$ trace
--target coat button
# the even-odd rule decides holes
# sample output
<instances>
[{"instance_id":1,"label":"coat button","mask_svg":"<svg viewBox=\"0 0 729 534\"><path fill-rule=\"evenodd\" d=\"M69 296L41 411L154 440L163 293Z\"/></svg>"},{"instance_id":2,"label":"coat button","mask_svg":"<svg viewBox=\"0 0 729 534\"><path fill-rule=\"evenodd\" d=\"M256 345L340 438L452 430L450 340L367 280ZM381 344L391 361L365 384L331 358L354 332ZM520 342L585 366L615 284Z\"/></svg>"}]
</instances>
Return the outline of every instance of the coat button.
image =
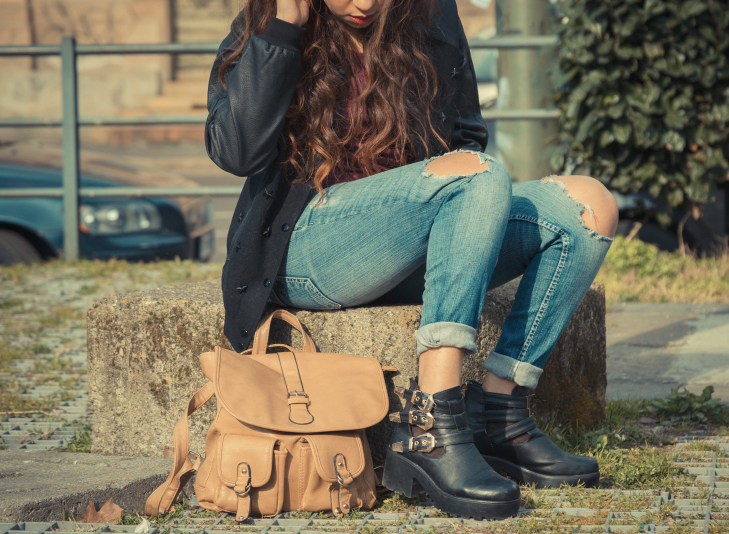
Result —
<instances>
[{"instance_id":1,"label":"coat button","mask_svg":"<svg viewBox=\"0 0 729 534\"><path fill-rule=\"evenodd\" d=\"M241 246L240 242L236 242L235 248L236 252L240 250L241 248Z\"/></svg>"},{"instance_id":2,"label":"coat button","mask_svg":"<svg viewBox=\"0 0 729 534\"><path fill-rule=\"evenodd\" d=\"M269 227L267 227L263 233L263 236L268 237L270 236L271 232L271 228Z\"/></svg>"},{"instance_id":3,"label":"coat button","mask_svg":"<svg viewBox=\"0 0 729 534\"><path fill-rule=\"evenodd\" d=\"M240 333L243 338L247 338L248 336L248 331L244 329L241 329Z\"/></svg>"},{"instance_id":4,"label":"coat button","mask_svg":"<svg viewBox=\"0 0 729 534\"><path fill-rule=\"evenodd\" d=\"M244 285L236 288L239 292L239 293L243 293L247 292L247 288L249 287Z\"/></svg>"},{"instance_id":5,"label":"coat button","mask_svg":"<svg viewBox=\"0 0 729 534\"><path fill-rule=\"evenodd\" d=\"M290 228L291 227L287 224L284 224L282 227L282 231L285 232L287 232Z\"/></svg>"},{"instance_id":6,"label":"coat button","mask_svg":"<svg viewBox=\"0 0 729 534\"><path fill-rule=\"evenodd\" d=\"M453 78L457 77L457 76L460 72L455 69L457 68L454 67L450 74L451 76L449 77Z\"/></svg>"},{"instance_id":7,"label":"coat button","mask_svg":"<svg viewBox=\"0 0 729 534\"><path fill-rule=\"evenodd\" d=\"M239 213L238 218L238 222L242 222L243 218L243 213L241 213L243 212Z\"/></svg>"},{"instance_id":8,"label":"coat button","mask_svg":"<svg viewBox=\"0 0 729 534\"><path fill-rule=\"evenodd\" d=\"M442 123L445 123L446 119L446 115L443 113L441 113L441 117Z\"/></svg>"},{"instance_id":9,"label":"coat button","mask_svg":"<svg viewBox=\"0 0 729 534\"><path fill-rule=\"evenodd\" d=\"M263 283L265 287L269 287L271 283L271 281L270 279L266 279Z\"/></svg>"},{"instance_id":10,"label":"coat button","mask_svg":"<svg viewBox=\"0 0 729 534\"><path fill-rule=\"evenodd\" d=\"M270 199L271 198L274 196L274 192L272 191L267 190L269 189L264 189L264 195L268 198Z\"/></svg>"}]
</instances>

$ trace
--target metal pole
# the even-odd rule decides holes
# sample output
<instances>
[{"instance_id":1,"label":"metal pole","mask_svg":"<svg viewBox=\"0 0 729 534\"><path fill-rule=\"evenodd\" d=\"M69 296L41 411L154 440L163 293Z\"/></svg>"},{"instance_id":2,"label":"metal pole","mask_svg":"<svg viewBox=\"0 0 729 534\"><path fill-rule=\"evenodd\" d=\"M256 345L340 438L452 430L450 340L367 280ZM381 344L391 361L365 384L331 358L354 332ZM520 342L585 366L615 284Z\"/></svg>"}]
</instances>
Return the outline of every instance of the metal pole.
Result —
<instances>
[{"instance_id":1,"label":"metal pole","mask_svg":"<svg viewBox=\"0 0 729 534\"><path fill-rule=\"evenodd\" d=\"M69 35L62 38L61 50L62 70L62 88L63 110L62 124L63 138L63 167L62 171L63 187L64 238L63 252L65 261L76 261L79 255L79 170L78 107L78 96L75 39Z\"/></svg>"},{"instance_id":2,"label":"metal pole","mask_svg":"<svg viewBox=\"0 0 729 534\"><path fill-rule=\"evenodd\" d=\"M545 71L556 54L555 49L544 48L529 50L500 50L498 63L499 71L497 110L514 110L531 110L550 107L548 100L552 90ZM515 182L535 180L553 173L544 155L546 147L545 140L556 132L556 123L545 116L545 120L529 121L499 121L496 125L497 154L508 170ZM512 37L527 38L549 34L551 17L551 6L549 0L496 0L497 33L499 37Z\"/></svg>"}]
</instances>

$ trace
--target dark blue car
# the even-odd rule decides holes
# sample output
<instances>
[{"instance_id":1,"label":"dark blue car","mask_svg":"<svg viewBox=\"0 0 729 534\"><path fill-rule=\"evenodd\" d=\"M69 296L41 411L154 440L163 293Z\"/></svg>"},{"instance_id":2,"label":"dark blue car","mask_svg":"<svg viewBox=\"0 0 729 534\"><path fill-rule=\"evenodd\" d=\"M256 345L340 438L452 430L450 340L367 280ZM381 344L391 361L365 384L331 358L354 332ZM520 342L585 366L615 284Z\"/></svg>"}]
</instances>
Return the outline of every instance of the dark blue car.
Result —
<instances>
[{"instance_id":1,"label":"dark blue car","mask_svg":"<svg viewBox=\"0 0 729 534\"><path fill-rule=\"evenodd\" d=\"M147 261L159 259L184 259L209 260L214 253L213 212L212 203L209 198L177 197L173 199L151 197L147 198L82 198L80 209L80 256L89 259L103 259L116 258L134 261ZM31 263L60 256L63 248L63 207L61 198L4 198L0 195L0 265L19 263ZM10 188L57 188L62 186L61 170L19 163L0 162L0 190ZM117 180L81 175L81 187L122 187L130 184Z\"/></svg>"}]
</instances>

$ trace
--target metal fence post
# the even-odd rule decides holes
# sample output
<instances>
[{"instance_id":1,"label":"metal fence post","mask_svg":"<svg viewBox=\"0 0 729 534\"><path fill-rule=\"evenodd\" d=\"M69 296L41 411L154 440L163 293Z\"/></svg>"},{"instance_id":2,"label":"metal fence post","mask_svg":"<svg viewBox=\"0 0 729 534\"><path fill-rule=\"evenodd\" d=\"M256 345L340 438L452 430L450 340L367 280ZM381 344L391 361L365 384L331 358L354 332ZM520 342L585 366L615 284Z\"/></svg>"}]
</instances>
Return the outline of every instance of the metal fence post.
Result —
<instances>
[{"instance_id":1,"label":"metal fence post","mask_svg":"<svg viewBox=\"0 0 729 534\"><path fill-rule=\"evenodd\" d=\"M499 50L499 88L497 104L497 110L530 110L549 107L548 98L552 91L546 71L557 51L552 48ZM497 154L516 182L531 181L552 174L552 170L544 155L547 146L545 141L556 132L556 122L545 117L545 120L521 121L498 121L496 127ZM552 6L548 0L496 0L497 26L498 35L525 38L548 35L550 27Z\"/></svg>"},{"instance_id":2,"label":"metal fence post","mask_svg":"<svg viewBox=\"0 0 729 534\"><path fill-rule=\"evenodd\" d=\"M63 170L62 174L63 184L64 239L63 252L65 261L73 261L79 258L79 157L77 64L76 44L73 36L64 36L61 43L62 77L62 90L63 112L62 120Z\"/></svg>"}]
</instances>

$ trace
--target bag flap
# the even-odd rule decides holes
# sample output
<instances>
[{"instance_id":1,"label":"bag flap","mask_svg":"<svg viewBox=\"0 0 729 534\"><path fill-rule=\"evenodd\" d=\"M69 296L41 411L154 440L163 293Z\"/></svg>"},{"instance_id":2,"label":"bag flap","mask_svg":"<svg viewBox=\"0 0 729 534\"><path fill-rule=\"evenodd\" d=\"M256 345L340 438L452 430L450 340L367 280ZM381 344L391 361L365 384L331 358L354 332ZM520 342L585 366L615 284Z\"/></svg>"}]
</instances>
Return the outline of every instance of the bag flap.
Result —
<instances>
[{"instance_id":1,"label":"bag flap","mask_svg":"<svg viewBox=\"0 0 729 534\"><path fill-rule=\"evenodd\" d=\"M302 434L362 429L377 424L386 416L389 406L387 391L381 366L377 359L350 355L321 353L283 352L268 354L243 355L216 346L217 364L214 383L218 401L226 410L243 423L272 430Z\"/></svg>"},{"instance_id":2,"label":"bag flap","mask_svg":"<svg viewBox=\"0 0 729 534\"><path fill-rule=\"evenodd\" d=\"M278 440L276 438L247 436L234 434L223 434L219 442L218 459L218 476L227 486L232 487L236 484L238 466L242 461L250 465L252 487L261 487L269 481L272 471L274 448Z\"/></svg>"},{"instance_id":3,"label":"bag flap","mask_svg":"<svg viewBox=\"0 0 729 534\"><path fill-rule=\"evenodd\" d=\"M361 474L365 467L365 457L363 445L360 436L357 432L336 432L334 433L305 435L305 438L310 444L316 469L320 477L327 482L336 483L337 479L334 459L337 454L343 455L346 462L346 468L355 478Z\"/></svg>"}]
</instances>

